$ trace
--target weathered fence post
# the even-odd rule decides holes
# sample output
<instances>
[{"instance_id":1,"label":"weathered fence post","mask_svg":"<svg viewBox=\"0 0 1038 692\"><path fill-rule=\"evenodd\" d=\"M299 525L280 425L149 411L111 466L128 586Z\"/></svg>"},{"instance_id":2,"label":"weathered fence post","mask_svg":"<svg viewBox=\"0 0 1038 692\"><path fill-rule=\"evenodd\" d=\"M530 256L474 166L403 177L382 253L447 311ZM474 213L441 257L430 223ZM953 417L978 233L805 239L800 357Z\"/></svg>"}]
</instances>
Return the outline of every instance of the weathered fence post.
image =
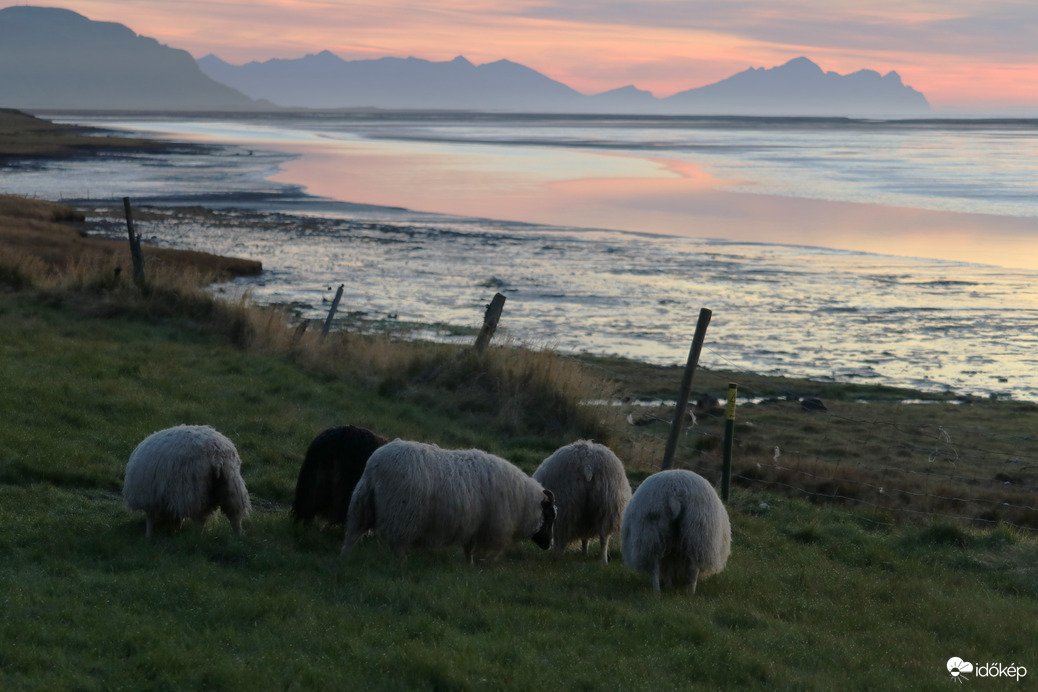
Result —
<instances>
[{"instance_id":1,"label":"weathered fence post","mask_svg":"<svg viewBox=\"0 0 1038 692\"><path fill-rule=\"evenodd\" d=\"M145 274L144 260L140 244L140 237L135 230L132 215L130 197L123 197L124 208L127 225L131 255L134 272L134 280L139 286L144 282Z\"/></svg>"},{"instance_id":2,"label":"weathered fence post","mask_svg":"<svg viewBox=\"0 0 1038 692\"><path fill-rule=\"evenodd\" d=\"M322 337L328 334L335 314L344 291L344 284L340 284L334 298L327 317L322 329Z\"/></svg>"},{"instance_id":3,"label":"weathered fence post","mask_svg":"<svg viewBox=\"0 0 1038 692\"><path fill-rule=\"evenodd\" d=\"M483 325L475 343L475 347L476 351L481 353L489 343L495 332L501 315L506 298L503 294L497 293L486 307Z\"/></svg>"},{"instance_id":4,"label":"weathered fence post","mask_svg":"<svg viewBox=\"0 0 1038 692\"><path fill-rule=\"evenodd\" d=\"M728 396L726 410L726 420L723 459L721 483L721 499L727 503L729 499L733 442L737 392L737 384L730 382L728 386Z\"/></svg>"},{"instance_id":5,"label":"weathered fence post","mask_svg":"<svg viewBox=\"0 0 1038 692\"><path fill-rule=\"evenodd\" d=\"M709 309L702 308L699 317L696 329L686 365L677 401L673 420L662 463L661 470L666 470L671 467L676 447L687 410L693 375L697 366L705 337L705 333L711 317L712 313Z\"/></svg>"}]
</instances>

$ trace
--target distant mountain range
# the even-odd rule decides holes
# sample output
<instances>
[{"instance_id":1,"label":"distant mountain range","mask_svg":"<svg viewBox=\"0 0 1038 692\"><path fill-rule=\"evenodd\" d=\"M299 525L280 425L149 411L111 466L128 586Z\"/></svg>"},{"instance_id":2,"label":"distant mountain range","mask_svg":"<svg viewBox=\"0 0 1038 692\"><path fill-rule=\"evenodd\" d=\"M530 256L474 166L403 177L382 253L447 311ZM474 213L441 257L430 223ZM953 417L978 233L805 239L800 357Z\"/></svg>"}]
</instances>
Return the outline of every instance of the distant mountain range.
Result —
<instances>
[{"instance_id":1,"label":"distant mountain range","mask_svg":"<svg viewBox=\"0 0 1038 692\"><path fill-rule=\"evenodd\" d=\"M929 104L921 93L903 83L895 71L883 76L869 69L846 75L823 71L810 60L801 56L773 69L752 68L714 84L687 90L662 99L632 86L588 96L522 65L505 60L476 66L462 56L442 63L412 58L388 58L346 61L326 51L294 60L277 59L234 66L210 54L198 61L203 73L250 96L285 106L316 108L416 108L540 112L564 112L727 115L832 116L880 117L885 116L917 116L929 113Z\"/></svg>"},{"instance_id":2,"label":"distant mountain range","mask_svg":"<svg viewBox=\"0 0 1038 692\"><path fill-rule=\"evenodd\" d=\"M195 62L187 52L165 46L120 24L93 21L66 9L14 6L0 10L0 106L33 110L148 110L155 111L242 110L285 108L335 109L342 108L432 109L533 112L700 115L915 117L928 115L929 106L923 94L903 84L898 74L863 70L846 75L823 71L806 57L796 58L779 67L748 69L724 80L662 98L631 86L587 96L528 67L507 60L475 65L463 57L439 63L411 57L347 61L325 51L296 59L277 59L234 66L211 54Z\"/></svg>"}]
</instances>

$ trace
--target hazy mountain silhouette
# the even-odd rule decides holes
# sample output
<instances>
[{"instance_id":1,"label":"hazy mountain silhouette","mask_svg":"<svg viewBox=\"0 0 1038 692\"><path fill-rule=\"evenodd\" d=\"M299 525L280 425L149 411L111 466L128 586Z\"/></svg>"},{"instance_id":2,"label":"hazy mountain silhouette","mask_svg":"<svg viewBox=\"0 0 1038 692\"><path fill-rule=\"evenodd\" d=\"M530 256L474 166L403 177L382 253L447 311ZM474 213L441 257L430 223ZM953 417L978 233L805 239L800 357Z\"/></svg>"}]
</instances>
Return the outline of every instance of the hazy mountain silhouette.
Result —
<instances>
[{"instance_id":1,"label":"hazy mountain silhouette","mask_svg":"<svg viewBox=\"0 0 1038 692\"><path fill-rule=\"evenodd\" d=\"M277 59L234 66L211 54L199 60L200 69L215 80L231 86L252 97L288 107L329 108L409 108L485 110L496 111L740 115L869 116L921 115L930 112L924 95L902 83L895 71L883 76L869 69L846 75L823 71L808 58L797 58L773 69L752 68L721 81L661 99L632 86L587 96L522 65L505 60L476 66L462 56L443 63L413 58L391 58L346 61L327 51L296 59Z\"/></svg>"},{"instance_id":2,"label":"hazy mountain silhouette","mask_svg":"<svg viewBox=\"0 0 1038 692\"><path fill-rule=\"evenodd\" d=\"M248 109L261 107L334 108L441 109L534 112L711 115L899 116L928 114L929 107L923 95L902 83L895 71L883 76L868 69L847 75L825 72L807 58L796 58L779 67L749 69L724 80L661 99L632 85L594 95L585 95L528 67L504 59L476 66L462 56L440 63L411 57L346 61L326 51L296 59L277 59L234 66L211 55L196 61L185 51L174 49L137 34L121 24L94 21L65 9L15 6L0 10L0 106L36 110L58 109L187 111Z\"/></svg>"},{"instance_id":3,"label":"hazy mountain silhouette","mask_svg":"<svg viewBox=\"0 0 1038 692\"><path fill-rule=\"evenodd\" d=\"M203 72L215 80L233 87L254 98L263 98L281 106L317 108L361 107L484 110L506 111L534 109L538 111L570 110L580 103L582 95L565 85L519 64L506 60L476 66L462 56L443 62L433 62L412 57L346 61L327 51L297 59L277 59L234 66L211 54L197 61Z\"/></svg>"},{"instance_id":4,"label":"hazy mountain silhouette","mask_svg":"<svg viewBox=\"0 0 1038 692\"><path fill-rule=\"evenodd\" d=\"M893 71L883 76L873 70L863 70L846 75L822 71L820 67L805 57L799 57L775 68L751 68L719 82L673 95L666 101L677 109L687 112L733 115L844 115L875 116L905 114L926 114L929 110L929 105L922 93L903 84L899 75Z\"/></svg>"},{"instance_id":5,"label":"hazy mountain silhouette","mask_svg":"<svg viewBox=\"0 0 1038 692\"><path fill-rule=\"evenodd\" d=\"M194 110L251 108L256 105L246 96L205 76L189 53L162 45L153 39L139 36L122 24L92 21L70 10L25 6L12 6L0 10L0 105L28 110L57 109L89 109Z\"/></svg>"}]
</instances>

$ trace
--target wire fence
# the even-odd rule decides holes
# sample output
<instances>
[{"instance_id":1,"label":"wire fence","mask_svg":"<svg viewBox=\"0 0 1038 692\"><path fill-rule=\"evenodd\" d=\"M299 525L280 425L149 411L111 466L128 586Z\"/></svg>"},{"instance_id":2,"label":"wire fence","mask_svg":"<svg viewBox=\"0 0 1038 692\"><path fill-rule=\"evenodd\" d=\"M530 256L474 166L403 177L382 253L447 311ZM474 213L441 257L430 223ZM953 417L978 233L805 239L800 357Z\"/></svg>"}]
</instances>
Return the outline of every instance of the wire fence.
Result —
<instances>
[{"instance_id":1,"label":"wire fence","mask_svg":"<svg viewBox=\"0 0 1038 692\"><path fill-rule=\"evenodd\" d=\"M999 402L1000 407L889 401L876 405L838 400L807 407L808 392L743 401L738 408L733 450L731 480L737 491L763 489L805 499L815 503L855 507L868 513L866 519L881 524L942 519L986 525L1006 524L1028 532L1038 531L1038 430L1038 404ZM659 471L674 415L675 401L602 401L600 427L607 430L617 452L636 473ZM710 392L693 382L692 397L707 395L693 407L681 430L673 465L694 470L720 486L725 427L722 390ZM747 372L710 347L700 344L708 360L703 369L729 374L738 386L740 378L759 379L758 375ZM678 394L680 376L674 381L674 396Z\"/></svg>"},{"instance_id":2,"label":"wire fence","mask_svg":"<svg viewBox=\"0 0 1038 692\"><path fill-rule=\"evenodd\" d=\"M807 393L760 399L740 399L734 438L731 481L734 493L761 490L807 499L812 502L857 508L878 524L941 520L987 525L1005 524L1030 533L1038 529L1038 405L1021 402L930 403L895 401L881 403L826 401L820 410L806 405ZM602 407L602 423L636 468L657 471L673 413L674 401L612 401ZM724 415L717 401L724 398L722 391L706 392L694 383L692 399L707 394L686 420L673 465L694 470L719 485L723 459ZM706 367L731 373L734 384L746 373L706 348L714 364Z\"/></svg>"}]
</instances>

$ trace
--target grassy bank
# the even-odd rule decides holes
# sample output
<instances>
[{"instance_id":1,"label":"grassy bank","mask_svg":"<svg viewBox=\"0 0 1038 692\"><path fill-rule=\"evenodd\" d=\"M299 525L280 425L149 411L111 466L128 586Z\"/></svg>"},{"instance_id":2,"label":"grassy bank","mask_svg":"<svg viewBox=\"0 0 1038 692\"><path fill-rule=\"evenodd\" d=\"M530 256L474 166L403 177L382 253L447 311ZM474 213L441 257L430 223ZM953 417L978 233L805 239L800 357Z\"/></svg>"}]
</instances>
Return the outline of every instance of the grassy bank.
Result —
<instances>
[{"instance_id":1,"label":"grassy bank","mask_svg":"<svg viewBox=\"0 0 1038 692\"><path fill-rule=\"evenodd\" d=\"M676 370L611 359L578 359L498 345L481 358L460 348L410 342L388 335L299 333L283 313L216 301L198 289L205 272L156 271L143 290L105 266L68 271L2 253L0 262L0 442L0 687L7 689L471 689L649 689L773 687L779 689L940 689L952 683L944 665L950 657L1025 666L1038 676L1033 644L1038 638L1038 543L1031 533L1004 526L925 518L915 522L837 498L810 501L763 477L778 458L861 468L948 463L921 445L899 445L893 427L937 426L955 433L956 463L988 472L959 436L975 430L974 446L987 450L999 439L1018 454L1033 420L1033 409L1013 402L903 404L919 393L722 373L698 373L696 390L719 391L733 378L759 402L740 408L736 453L737 483L730 506L734 549L726 571L702 583L697 594L653 596L646 576L626 570L615 547L607 568L573 551L557 560L528 544L516 546L499 562L467 566L458 551L419 553L402 563L375 538L364 541L348 561L339 559L340 531L292 526L286 512L306 444L324 427L346 423L448 446L478 446L511 459L530 472L549 452L581 435L603 439L625 459L634 485L656 468L669 409L635 404L639 399L674 396ZM210 423L237 443L255 510L239 539L219 515L202 531L163 532L146 542L143 517L126 511L119 496L123 468L134 446L154 430L181 423ZM704 410L683 437L677 464L716 474L722 418ZM805 394L822 396L829 409L820 416L802 410L796 398ZM623 405L581 406L588 399L621 400ZM800 474L790 461L782 473Z\"/></svg>"},{"instance_id":2,"label":"grassy bank","mask_svg":"<svg viewBox=\"0 0 1038 692\"><path fill-rule=\"evenodd\" d=\"M6 260L0 270L4 272L3 280L14 286L27 285L35 280L47 280L53 283L79 281L86 278L113 277L124 271L133 272L128 241L87 236L83 229L84 214L70 207L11 195L0 194L0 247ZM238 276L258 274L263 269L260 262L242 258L220 257L207 253L145 245L142 249L146 266L160 274L190 274L184 280L198 284Z\"/></svg>"},{"instance_id":3,"label":"grassy bank","mask_svg":"<svg viewBox=\"0 0 1038 692\"><path fill-rule=\"evenodd\" d=\"M31 159L37 157L65 157L93 155L102 152L153 150L169 146L152 140L107 136L92 128L58 124L12 109L0 108L0 161L7 159Z\"/></svg>"}]
</instances>

